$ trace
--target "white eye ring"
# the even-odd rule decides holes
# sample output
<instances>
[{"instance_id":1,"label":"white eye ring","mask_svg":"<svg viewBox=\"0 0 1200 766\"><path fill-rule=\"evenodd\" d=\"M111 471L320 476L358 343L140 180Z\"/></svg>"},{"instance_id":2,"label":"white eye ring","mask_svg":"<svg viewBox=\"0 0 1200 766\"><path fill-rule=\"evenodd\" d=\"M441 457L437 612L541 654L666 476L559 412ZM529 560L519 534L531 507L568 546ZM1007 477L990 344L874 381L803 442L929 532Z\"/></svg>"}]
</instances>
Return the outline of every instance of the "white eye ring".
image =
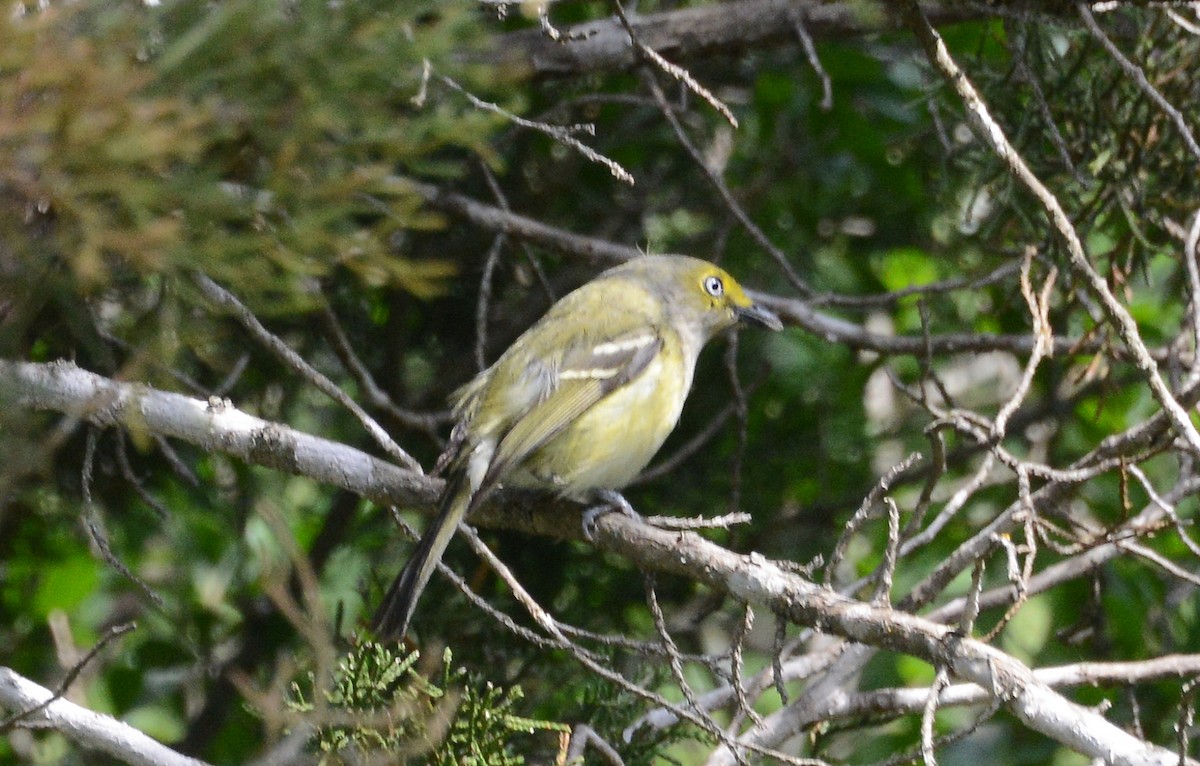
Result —
<instances>
[{"instance_id":1,"label":"white eye ring","mask_svg":"<svg viewBox=\"0 0 1200 766\"><path fill-rule=\"evenodd\" d=\"M724 294L724 286L722 280L716 276L707 276L703 282L703 286L706 292L712 296L718 297Z\"/></svg>"}]
</instances>

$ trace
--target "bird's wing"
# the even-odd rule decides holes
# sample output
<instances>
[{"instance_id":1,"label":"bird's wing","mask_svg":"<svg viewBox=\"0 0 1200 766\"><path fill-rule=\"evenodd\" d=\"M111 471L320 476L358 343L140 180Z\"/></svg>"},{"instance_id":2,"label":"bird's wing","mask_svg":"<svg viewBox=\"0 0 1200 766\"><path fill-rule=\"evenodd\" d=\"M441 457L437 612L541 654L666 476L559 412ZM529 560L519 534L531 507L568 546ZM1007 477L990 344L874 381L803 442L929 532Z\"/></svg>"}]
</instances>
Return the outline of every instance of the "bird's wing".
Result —
<instances>
[{"instance_id":1,"label":"bird's wing","mask_svg":"<svg viewBox=\"0 0 1200 766\"><path fill-rule=\"evenodd\" d=\"M554 385L550 393L522 415L500 441L482 486L490 489L509 467L516 465L550 441L591 407L611 392L626 384L643 372L662 348L663 340L659 333L646 326L601 341L568 348L554 377Z\"/></svg>"}]
</instances>

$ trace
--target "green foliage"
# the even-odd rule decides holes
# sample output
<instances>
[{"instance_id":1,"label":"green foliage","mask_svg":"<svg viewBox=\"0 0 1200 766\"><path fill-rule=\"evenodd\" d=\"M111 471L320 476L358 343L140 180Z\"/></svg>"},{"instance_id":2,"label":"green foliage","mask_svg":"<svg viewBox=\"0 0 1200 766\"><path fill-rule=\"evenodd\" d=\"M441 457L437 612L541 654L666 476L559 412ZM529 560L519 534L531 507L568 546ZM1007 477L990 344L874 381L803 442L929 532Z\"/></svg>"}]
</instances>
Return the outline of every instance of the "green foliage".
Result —
<instances>
[{"instance_id":1,"label":"green foliage","mask_svg":"<svg viewBox=\"0 0 1200 766\"><path fill-rule=\"evenodd\" d=\"M412 759L435 766L520 766L526 760L512 749L513 736L545 730L569 733L570 728L563 724L520 717L513 712L522 695L520 687L501 688L453 664L449 648L443 653L441 682L435 686L416 670L419 652L400 652L395 648L372 642L363 642L346 654L336 669L330 691L316 691L316 680L310 675L305 690L295 684L289 706L298 713L350 722L319 725L316 736L317 748L323 753L322 764L337 764L380 753L407 761ZM320 693L328 705L318 705L313 698Z\"/></svg>"},{"instance_id":2,"label":"green foliage","mask_svg":"<svg viewBox=\"0 0 1200 766\"><path fill-rule=\"evenodd\" d=\"M202 4L64 3L0 18L0 114L0 179L0 237L21 268L4 269L7 289L27 294L27 323L47 304L77 329L87 323L73 297L106 295L141 309L115 318L114 332L151 337L167 359L174 357L181 329L186 343L198 342L180 326L180 296L167 278L198 268L219 281L236 284L241 297L263 312L293 311L315 306L310 280L342 269L367 285L387 285L426 299L444 292L455 266L443 258L406 255L409 233L442 226L444 219L425 210L404 176L448 177L459 173L472 154L493 165L499 161L487 140L499 119L444 91L428 96L427 65L480 89L498 74L457 62L478 37L472 10L433 2L278 3L273 0L233 0L213 8ZM24 344L35 342L37 329L30 326Z\"/></svg>"},{"instance_id":3,"label":"green foliage","mask_svg":"<svg viewBox=\"0 0 1200 766\"><path fill-rule=\"evenodd\" d=\"M644 700L626 689L592 675L580 678L568 688L563 688L543 706L550 710L560 708L573 711L575 717L586 722L605 742L618 744L622 759L627 766L649 766L671 761L676 754L686 752L695 742L696 734L683 724L664 728L643 726L630 731L630 722L636 720L645 708ZM670 672L664 663L647 662L645 677L640 680L646 688L661 688L669 683ZM615 652L606 663L614 666L618 659Z\"/></svg>"},{"instance_id":4,"label":"green foliage","mask_svg":"<svg viewBox=\"0 0 1200 766\"><path fill-rule=\"evenodd\" d=\"M507 744L514 733L530 734L540 729L557 728L561 731L569 731L569 727L525 719L511 713L513 706L522 696L519 687L513 687L505 691L496 687L489 681L482 686L464 690L463 704L451 727L444 746L436 752L430 762L436 766L456 766L460 764L469 764L481 766L519 766L525 762L524 757L507 751Z\"/></svg>"}]
</instances>

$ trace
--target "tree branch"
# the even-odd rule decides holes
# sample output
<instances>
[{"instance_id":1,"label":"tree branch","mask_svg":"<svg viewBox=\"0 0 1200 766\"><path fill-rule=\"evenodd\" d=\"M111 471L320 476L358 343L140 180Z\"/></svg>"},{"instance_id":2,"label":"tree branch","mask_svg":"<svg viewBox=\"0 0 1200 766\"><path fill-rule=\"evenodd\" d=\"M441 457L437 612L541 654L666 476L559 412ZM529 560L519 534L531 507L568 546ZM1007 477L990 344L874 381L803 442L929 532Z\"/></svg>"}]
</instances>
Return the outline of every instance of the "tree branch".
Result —
<instances>
[{"instance_id":1,"label":"tree branch","mask_svg":"<svg viewBox=\"0 0 1200 766\"><path fill-rule=\"evenodd\" d=\"M103 753L133 766L208 766L204 762L181 754L165 746L129 725L112 717L91 711L60 697L51 701L40 710L29 715L26 720L28 724L54 729L82 747ZM12 711L21 711L40 706L54 697L53 692L35 683L6 667L0 667L0 705Z\"/></svg>"},{"instance_id":2,"label":"tree branch","mask_svg":"<svg viewBox=\"0 0 1200 766\"><path fill-rule=\"evenodd\" d=\"M1200 433L1192 422L1188 413L1175 398L1160 374L1157 364L1142 340L1136 321L1114 294L1107 282L1088 259L1083 243L1058 199L1033 172L1012 144L969 79L950 54L945 42L933 27L916 0L907 0L902 9L907 24L923 47L930 62L943 76L965 105L970 122L976 133L1008 167L1010 171L1038 201L1063 242L1073 270L1098 298L1105 316L1122 339L1136 366L1146 380L1153 395L1169 418L1177 434L1183 438L1194 453L1200 453Z\"/></svg>"},{"instance_id":3,"label":"tree branch","mask_svg":"<svg viewBox=\"0 0 1200 766\"><path fill-rule=\"evenodd\" d=\"M926 337L884 335L872 332L852 321L821 311L811 301L748 290L753 299L776 312L785 321L831 343L840 343L856 350L870 351L886 355L952 354L1001 350L1023 355L1031 353L1037 341L1032 335L990 334L974 332L937 334ZM573 233L436 186L405 178L406 183L435 208L458 216L488 231L505 233L513 237L581 257L593 262L619 263L641 256L641 252L634 247ZM1056 335L1052 341L1054 355L1092 354L1103 350L1102 342L1094 339L1075 339ZM1160 349L1150 351L1153 358L1165 358L1166 352ZM973 284L965 281L964 288Z\"/></svg>"},{"instance_id":4,"label":"tree branch","mask_svg":"<svg viewBox=\"0 0 1200 766\"><path fill-rule=\"evenodd\" d=\"M630 27L641 43L675 62L796 42L794 20L797 14L803 14L805 28L813 39L832 39L862 35L896 27L887 14L881 11L874 12L857 2L822 3L815 0L747 0L645 15L629 14ZM501 35L489 54L493 63L533 77L570 76L632 68L639 61L638 53L621 21L614 17L566 27L557 41L536 28ZM985 7L958 3L927 3L925 8L936 24L950 23L994 15Z\"/></svg>"},{"instance_id":5,"label":"tree branch","mask_svg":"<svg viewBox=\"0 0 1200 766\"><path fill-rule=\"evenodd\" d=\"M0 360L0 401L13 399L18 406L67 413L101 426L119 425L133 432L149 432L187 441L205 450L230 454L252 463L332 484L384 504L431 506L441 488L440 480L426 478L347 446L248 415L224 399L210 398L207 402L137 384L118 382L83 370L68 361L39 364Z\"/></svg>"},{"instance_id":6,"label":"tree branch","mask_svg":"<svg viewBox=\"0 0 1200 766\"><path fill-rule=\"evenodd\" d=\"M1034 670L1033 674L1041 682L1054 687L1094 685L1122 686L1163 680L1191 678L1200 673L1200 655L1168 655L1138 662L1085 662ZM864 692L852 695L834 703L829 712L829 717L853 717L865 715L899 715L920 713L930 693L927 688L892 688ZM938 696L938 707L987 704L992 696L985 689L973 684L955 684L943 689Z\"/></svg>"},{"instance_id":7,"label":"tree branch","mask_svg":"<svg viewBox=\"0 0 1200 766\"><path fill-rule=\"evenodd\" d=\"M946 666L956 677L987 689L1025 724L1082 753L1120 765L1179 763L1178 756L1127 734L1095 712L1070 702L1035 677L1029 667L995 648L959 634L956 629L879 605L860 603L809 582L758 554L739 555L689 532L657 529L621 514L609 514L597 520L592 538L599 549L621 554L642 569L676 574L727 592L742 602L763 606L793 621L864 644L907 653L938 666ZM1 361L0 394L22 406L68 412L100 424L155 430L258 463L332 483L374 497L391 497L430 507L441 483L405 471L349 448L246 415L221 402L207 404L191 398L107 380L66 363L36 364ZM510 506L513 496L472 519L490 526L502 526L559 537L581 538L581 508L565 501L546 501L518 512Z\"/></svg>"}]
</instances>

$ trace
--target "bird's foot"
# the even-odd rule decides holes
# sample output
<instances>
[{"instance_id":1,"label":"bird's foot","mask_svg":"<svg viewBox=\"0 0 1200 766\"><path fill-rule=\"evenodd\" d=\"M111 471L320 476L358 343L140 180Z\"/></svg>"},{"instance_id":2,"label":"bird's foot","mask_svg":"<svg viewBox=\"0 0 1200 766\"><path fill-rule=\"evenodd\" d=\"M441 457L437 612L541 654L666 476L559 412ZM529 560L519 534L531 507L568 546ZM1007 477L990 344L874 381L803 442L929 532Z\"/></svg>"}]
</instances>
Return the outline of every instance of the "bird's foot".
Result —
<instances>
[{"instance_id":1,"label":"bird's foot","mask_svg":"<svg viewBox=\"0 0 1200 766\"><path fill-rule=\"evenodd\" d=\"M597 519L608 513L619 512L635 519L642 520L642 518L619 492L609 489L595 490L594 497L602 502L585 509L582 520L582 528L585 539L590 542L593 538Z\"/></svg>"}]
</instances>

